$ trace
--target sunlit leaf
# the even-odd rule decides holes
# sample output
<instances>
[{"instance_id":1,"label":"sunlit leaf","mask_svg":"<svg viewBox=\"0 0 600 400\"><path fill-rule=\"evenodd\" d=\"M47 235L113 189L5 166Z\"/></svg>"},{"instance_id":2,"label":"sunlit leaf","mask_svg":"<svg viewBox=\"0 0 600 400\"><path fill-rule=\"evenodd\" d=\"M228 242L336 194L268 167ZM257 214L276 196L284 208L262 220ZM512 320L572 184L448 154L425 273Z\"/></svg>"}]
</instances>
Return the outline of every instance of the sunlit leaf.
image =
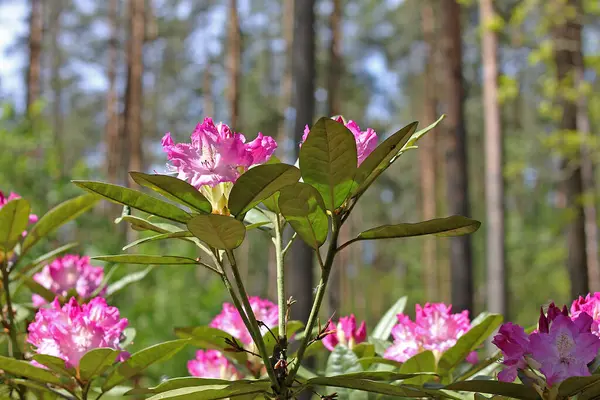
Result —
<instances>
[{"instance_id":1,"label":"sunlit leaf","mask_svg":"<svg viewBox=\"0 0 600 400\"><path fill-rule=\"evenodd\" d=\"M64 360L60 358L48 355L42 354L37 354L32 357L36 361L40 364L45 366L49 369L59 374L67 377L71 377L76 376L76 372L74 368L67 368Z\"/></svg>"},{"instance_id":2,"label":"sunlit leaf","mask_svg":"<svg viewBox=\"0 0 600 400\"><path fill-rule=\"evenodd\" d=\"M185 387L161 393L148 398L148 400L168 399L187 400L199 400L236 399L252 394L258 395L264 393L270 388L270 384L266 382L262 382L253 384L242 382L229 382L229 383L217 385L206 385L195 387Z\"/></svg>"},{"instance_id":3,"label":"sunlit leaf","mask_svg":"<svg viewBox=\"0 0 600 400\"><path fill-rule=\"evenodd\" d=\"M246 229L243 223L231 217L215 214L197 215L188 222L187 226L190 232L199 239L212 247L219 249L231 250L240 246L245 238Z\"/></svg>"},{"instance_id":4,"label":"sunlit leaf","mask_svg":"<svg viewBox=\"0 0 600 400\"><path fill-rule=\"evenodd\" d=\"M30 204L24 199L19 198L8 202L0 208L0 250L11 251L18 242L26 228L29 222Z\"/></svg>"},{"instance_id":5,"label":"sunlit leaf","mask_svg":"<svg viewBox=\"0 0 600 400\"><path fill-rule=\"evenodd\" d=\"M399 373L424 373L426 372L435 373L436 369L436 360L433 352L428 350L417 354L404 362L400 368ZM403 383L419 385L420 386L434 378L431 376L423 375L403 381L405 382Z\"/></svg>"},{"instance_id":6,"label":"sunlit leaf","mask_svg":"<svg viewBox=\"0 0 600 400\"><path fill-rule=\"evenodd\" d=\"M84 381L88 381L103 374L109 367L116 363L117 358L121 351L108 348L97 348L89 351L81 358L78 369L79 369L80 378Z\"/></svg>"},{"instance_id":7,"label":"sunlit leaf","mask_svg":"<svg viewBox=\"0 0 600 400\"><path fill-rule=\"evenodd\" d=\"M216 385L230 385L234 383L238 383L241 385L253 385L257 388L263 388L268 389L270 385L269 380L259 380L255 381L249 380L237 380L234 382L221 379L216 379L192 377L184 377L182 378L176 378L165 381L154 387L148 388L139 388L133 389L126 393L128 395L154 394L161 393L177 389L191 387L196 387Z\"/></svg>"},{"instance_id":8,"label":"sunlit leaf","mask_svg":"<svg viewBox=\"0 0 600 400\"><path fill-rule=\"evenodd\" d=\"M279 209L286 220L298 234L308 245L314 249L318 249L326 241L328 233L329 227L328 217L325 211L325 205L321 196L315 188L305 183L297 183L287 186L280 191L279 202Z\"/></svg>"},{"instance_id":9,"label":"sunlit leaf","mask_svg":"<svg viewBox=\"0 0 600 400\"><path fill-rule=\"evenodd\" d=\"M0 356L0 369L9 374L26 378L43 383L49 383L58 385L62 384L60 378L48 370L33 366L30 362L13 359L8 357Z\"/></svg>"}]
</instances>

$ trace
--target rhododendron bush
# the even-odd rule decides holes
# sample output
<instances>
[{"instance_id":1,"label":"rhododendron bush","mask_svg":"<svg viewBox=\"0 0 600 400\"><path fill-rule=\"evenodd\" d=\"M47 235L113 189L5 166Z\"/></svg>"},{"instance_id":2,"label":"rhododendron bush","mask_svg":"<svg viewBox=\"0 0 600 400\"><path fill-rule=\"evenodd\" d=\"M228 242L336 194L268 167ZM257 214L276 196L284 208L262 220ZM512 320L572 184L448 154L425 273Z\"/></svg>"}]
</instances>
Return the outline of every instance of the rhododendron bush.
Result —
<instances>
[{"instance_id":1,"label":"rhododendron bush","mask_svg":"<svg viewBox=\"0 0 600 400\"><path fill-rule=\"evenodd\" d=\"M392 221L388 225L360 227L351 240L340 242L339 233L358 201L383 172L408 151L417 148L418 139L440 121L418 132L414 122L383 140L373 129L361 127L354 121L336 117L322 118L305 130L296 165L282 163L276 156L277 142L260 132L251 141L225 124L205 118L186 140L168 132L162 139L166 167L163 173L130 172L131 177L144 191L96 181L73 181L88 193L57 206L38 219L31 211L27 199L0 194L0 260L2 283L2 321L9 345L7 357L0 357L1 383L12 398L96 399L104 396L158 399L295 398L302 392L325 399L431 398L435 399L498 398L537 399L595 399L600 395L600 375L593 374L600 365L600 293L576 299L570 307L543 306L538 324L531 328L503 322L502 316L488 313L473 315L443 303L416 304L414 312L405 309L407 298L400 298L372 327L352 314L327 317L320 311L337 255L357 241L402 238L425 235L452 236L474 233L481 223L464 216L453 216L415 223ZM172 333L174 340L138 350L131 346L135 330L113 302L114 293L143 278L157 265L188 265L205 268L221 280L229 299L207 326L152 326ZM91 257L70 252L75 246L69 243L34 259L29 251L63 224L89 210L101 198L123 205L123 213L116 221L148 235L124 246L124 253ZM308 321L289 319L295 302L285 285L286 255L294 240L303 241L313 250L320 274ZM249 235L265 235L273 242L277 274L277 299L263 299L250 292L241 272L237 250ZM186 377L167 377L155 386L142 387L137 379L151 365L166 361L185 347L191 348ZM149 255L140 250L147 242L183 240L197 248L196 258L173 254ZM114 282L102 263L148 265L148 269ZM14 304L15 292L30 289L30 304ZM305 361L318 353L324 362L315 367Z\"/></svg>"}]
</instances>

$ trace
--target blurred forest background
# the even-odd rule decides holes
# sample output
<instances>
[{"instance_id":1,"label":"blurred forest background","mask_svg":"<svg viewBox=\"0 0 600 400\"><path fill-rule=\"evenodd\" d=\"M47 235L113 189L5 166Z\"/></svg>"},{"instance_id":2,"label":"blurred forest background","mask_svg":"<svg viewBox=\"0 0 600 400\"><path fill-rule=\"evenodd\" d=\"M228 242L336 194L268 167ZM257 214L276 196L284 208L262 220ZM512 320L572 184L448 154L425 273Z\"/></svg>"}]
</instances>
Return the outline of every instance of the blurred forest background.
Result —
<instances>
[{"instance_id":1,"label":"blurred forest background","mask_svg":"<svg viewBox=\"0 0 600 400\"><path fill-rule=\"evenodd\" d=\"M259 132L278 138L278 157L294 163L304 125L321 116L341 114L377 131L381 140L405 125L419 119L423 128L445 112L445 121L393 166L359 204L343 236L385 223L408 222L460 213L483 221L482 230L469 237L448 239L436 238L367 242L353 245L340 256L324 315L354 313L372 326L399 296L409 296L408 312L416 302L443 301L476 314L484 310L504 313L508 319L528 326L536 322L539 306L552 300L562 304L589 290L600 290L597 167L600 149L596 133L600 125L600 3L595 0L127 0L0 0L0 190L26 196L39 216L59 202L81 193L69 179L99 179L130 186L126 173L131 170L165 172L166 159L159 141L168 130L180 141L187 141L196 123L206 116L225 122L251 139ZM220 281L203 270L179 266L155 268L146 279L119 295L115 303L137 331L135 350L174 337L173 327L208 324L227 298ZM77 240L84 255L116 254L139 234L112 223L122 210L105 203L66 227L45 248ZM267 236L255 231L239 251L251 294L275 299L274 265L269 259ZM289 291L300 301L294 308L296 318L305 318L314 284L311 255L298 241L288 258ZM194 256L194 247L172 241L145 244L145 252ZM185 361L193 356L193 348L154 370L155 377L186 375ZM115 268L115 278L140 269L124 264Z\"/></svg>"}]
</instances>

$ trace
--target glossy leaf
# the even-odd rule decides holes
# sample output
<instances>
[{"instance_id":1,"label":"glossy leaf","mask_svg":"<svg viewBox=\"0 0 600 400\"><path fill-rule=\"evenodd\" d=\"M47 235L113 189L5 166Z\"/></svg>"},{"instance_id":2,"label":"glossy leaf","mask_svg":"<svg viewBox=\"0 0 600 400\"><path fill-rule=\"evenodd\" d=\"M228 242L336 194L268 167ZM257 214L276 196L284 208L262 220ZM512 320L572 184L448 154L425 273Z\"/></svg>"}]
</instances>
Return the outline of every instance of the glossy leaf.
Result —
<instances>
[{"instance_id":1,"label":"glossy leaf","mask_svg":"<svg viewBox=\"0 0 600 400\"><path fill-rule=\"evenodd\" d=\"M26 229L29 222L30 205L25 199L19 198L10 201L0 208L0 250L9 251L13 249Z\"/></svg>"},{"instance_id":2,"label":"glossy leaf","mask_svg":"<svg viewBox=\"0 0 600 400\"><path fill-rule=\"evenodd\" d=\"M397 315L403 312L408 298L404 296L399 299L396 302L384 315L379 321L373 331L370 337L385 340L389 339L392 329L398 322Z\"/></svg>"},{"instance_id":3,"label":"glossy leaf","mask_svg":"<svg viewBox=\"0 0 600 400\"><path fill-rule=\"evenodd\" d=\"M192 233L188 231L181 230L176 232L168 232L148 237L141 238L133 242L128 244L122 248L123 251L141 244L162 240L168 239L172 239L193 237Z\"/></svg>"},{"instance_id":4,"label":"glossy leaf","mask_svg":"<svg viewBox=\"0 0 600 400\"><path fill-rule=\"evenodd\" d=\"M33 366L30 362L13 359L8 357L0 356L0 369L6 373L30 379L39 382L60 385L62 380L58 377L48 370Z\"/></svg>"},{"instance_id":5,"label":"glossy leaf","mask_svg":"<svg viewBox=\"0 0 600 400\"><path fill-rule=\"evenodd\" d=\"M97 348L89 351L81 358L79 365L79 372L80 378L84 381L88 381L103 374L109 367L115 364L120 353L120 351L109 348Z\"/></svg>"},{"instance_id":6,"label":"glossy leaf","mask_svg":"<svg viewBox=\"0 0 600 400\"><path fill-rule=\"evenodd\" d=\"M76 372L74 368L67 368L64 360L60 358L53 356L42 354L37 354L33 356L34 360L43 365L49 369L61 375L68 377L76 376Z\"/></svg>"},{"instance_id":7,"label":"glossy leaf","mask_svg":"<svg viewBox=\"0 0 600 400\"><path fill-rule=\"evenodd\" d=\"M314 249L318 249L326 241L328 233L329 227L328 217L325 211L325 205L321 196L315 188L305 183L297 183L281 189L279 199L279 209L286 220L298 234L302 240Z\"/></svg>"},{"instance_id":8,"label":"glossy leaf","mask_svg":"<svg viewBox=\"0 0 600 400\"><path fill-rule=\"evenodd\" d=\"M126 395L156 394L182 388L207 386L216 385L229 385L233 384L248 385L254 385L259 388L263 388L265 384L270 385L267 380L237 380L234 382L221 379L202 378L194 377L184 377L182 378L176 378L165 381L154 387L148 388L139 388L133 389L126 393ZM270 386L266 386L267 389Z\"/></svg>"},{"instance_id":9,"label":"glossy leaf","mask_svg":"<svg viewBox=\"0 0 600 400\"><path fill-rule=\"evenodd\" d=\"M357 169L357 152L355 139L353 135L344 125L329 118L320 118L311 129L306 141L302 145L299 155L299 163L303 180L317 189L323 198L326 208L332 211L339 207L347 198L353 186L353 179Z\"/></svg>"},{"instance_id":10,"label":"glossy leaf","mask_svg":"<svg viewBox=\"0 0 600 400\"><path fill-rule=\"evenodd\" d=\"M491 380L471 380L467 381L457 382L446 386L445 389L457 391L477 392L504 396L524 400L536 400L539 398L537 392L531 387L520 384L510 383Z\"/></svg>"},{"instance_id":11,"label":"glossy leaf","mask_svg":"<svg viewBox=\"0 0 600 400\"><path fill-rule=\"evenodd\" d=\"M260 165L250 169L239 177L232 188L229 199L228 206L231 213L237 217L242 216L249 210L271 196L285 186L298 182L301 176L300 170L293 166L279 163L281 164L270 164Z\"/></svg>"},{"instance_id":12,"label":"glossy leaf","mask_svg":"<svg viewBox=\"0 0 600 400\"><path fill-rule=\"evenodd\" d=\"M458 339L456 344L444 353L440 359L438 365L438 371L442 374L446 374L456 367L460 363L465 360L469 353L474 350L485 341L486 338L494 332L497 327L499 327L503 320L502 316L498 314L489 314L478 324L472 327L468 332Z\"/></svg>"},{"instance_id":13,"label":"glossy leaf","mask_svg":"<svg viewBox=\"0 0 600 400\"><path fill-rule=\"evenodd\" d=\"M107 183L92 181L72 181L78 186L90 192L95 193L114 203L129 206L144 212L181 223L185 223L191 218L190 214L172 204L148 195L139 191Z\"/></svg>"},{"instance_id":14,"label":"glossy leaf","mask_svg":"<svg viewBox=\"0 0 600 400\"><path fill-rule=\"evenodd\" d=\"M423 373L427 372L434 373L436 372L436 360L433 352L428 350L417 354L403 363L399 371L401 373ZM421 386L425 383L433 379L432 376L422 375L421 376L409 379L403 383L412 384Z\"/></svg>"},{"instance_id":15,"label":"glossy leaf","mask_svg":"<svg viewBox=\"0 0 600 400\"><path fill-rule=\"evenodd\" d=\"M144 270L129 274L125 276L119 280L113 283L108 286L106 292L106 296L110 296L126 287L132 283L140 281L146 277L154 268L153 266L149 266Z\"/></svg>"},{"instance_id":16,"label":"glossy leaf","mask_svg":"<svg viewBox=\"0 0 600 400\"><path fill-rule=\"evenodd\" d=\"M37 222L28 233L23 243L21 257L34 245L42 238L48 235L62 225L72 220L92 208L99 200L98 196L88 194L68 200L58 205L49 211L43 216Z\"/></svg>"},{"instance_id":17,"label":"glossy leaf","mask_svg":"<svg viewBox=\"0 0 600 400\"><path fill-rule=\"evenodd\" d=\"M148 400L168 399L187 400L199 400L234 399L253 394L259 395L268 392L271 383L263 382L252 384L241 382L230 382L225 384L206 385L195 387L185 387L169 391L151 396Z\"/></svg>"},{"instance_id":18,"label":"glossy leaf","mask_svg":"<svg viewBox=\"0 0 600 400\"><path fill-rule=\"evenodd\" d=\"M223 351L230 346L225 343L225 339L232 338L230 334L221 330L207 326L200 326L198 327L189 327L175 328L175 334L181 338L190 339L190 344L202 348L220 350L226 356L237 361L238 363L243 364L247 361L247 357L246 353L230 352Z\"/></svg>"},{"instance_id":19,"label":"glossy leaf","mask_svg":"<svg viewBox=\"0 0 600 400\"><path fill-rule=\"evenodd\" d=\"M207 215L198 215L191 219L187 224L189 231L196 237L210 246L219 249L231 250L240 246L245 239L246 229L243 223L229 216L213 214Z\"/></svg>"},{"instance_id":20,"label":"glossy leaf","mask_svg":"<svg viewBox=\"0 0 600 400\"><path fill-rule=\"evenodd\" d=\"M182 180L172 176L155 174L151 175L138 172L130 172L132 179L140 185L151 189L169 199L187 206L198 212L205 213L212 213L212 208L211 203L193 186Z\"/></svg>"},{"instance_id":21,"label":"glossy leaf","mask_svg":"<svg viewBox=\"0 0 600 400\"><path fill-rule=\"evenodd\" d=\"M457 236L469 234L475 232L480 226L481 222L462 216L457 215L449 217L430 220L417 223L404 223L392 225L386 225L364 231L357 236L357 240L369 240L410 237L426 235L432 234L438 236Z\"/></svg>"},{"instance_id":22,"label":"glossy leaf","mask_svg":"<svg viewBox=\"0 0 600 400\"><path fill-rule=\"evenodd\" d=\"M164 361L170 358L189 343L188 339L181 339L162 343L149 347L131 355L129 359L120 364L117 368L113 370L107 378L102 388L103 392L118 385L128 379L140 373L153 364Z\"/></svg>"}]
</instances>

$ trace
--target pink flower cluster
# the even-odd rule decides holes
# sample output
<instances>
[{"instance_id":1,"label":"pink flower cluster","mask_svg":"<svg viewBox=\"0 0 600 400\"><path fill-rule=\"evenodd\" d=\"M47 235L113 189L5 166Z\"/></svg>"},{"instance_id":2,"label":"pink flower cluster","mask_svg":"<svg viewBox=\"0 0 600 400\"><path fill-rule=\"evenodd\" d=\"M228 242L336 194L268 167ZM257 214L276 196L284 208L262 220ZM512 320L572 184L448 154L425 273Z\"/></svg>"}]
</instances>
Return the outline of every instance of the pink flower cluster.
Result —
<instances>
[{"instance_id":1,"label":"pink flower cluster","mask_svg":"<svg viewBox=\"0 0 600 400\"><path fill-rule=\"evenodd\" d=\"M257 138L247 144L243 134L233 132L226 124L221 123L215 124L211 118L205 118L203 122L197 125L191 136L191 143L174 143L169 132L162 139L163 150L167 153L170 164L170 169L178 174L178 178L187 181L196 188L206 185L213 187L224 182L235 182L239 176L251 166L264 163L269 159L277 147L275 140L271 137L258 134Z\"/></svg>"},{"instance_id":2,"label":"pink flower cluster","mask_svg":"<svg viewBox=\"0 0 600 400\"><path fill-rule=\"evenodd\" d=\"M22 197L12 191L8 196L8 198L1 190L0 192L0 209L10 201L13 200L21 198ZM32 224L38 221L38 217L34 214L30 214L29 217L29 223ZM27 232L23 232L23 236L25 236Z\"/></svg>"},{"instance_id":3,"label":"pink flower cluster","mask_svg":"<svg viewBox=\"0 0 600 400\"><path fill-rule=\"evenodd\" d=\"M585 313L591 316L593 320L591 330L591 332L600 337L600 291L592 294L588 293L585 298L581 296L573 302L570 309L571 317L574 318L578 316L582 313Z\"/></svg>"},{"instance_id":4,"label":"pink flower cluster","mask_svg":"<svg viewBox=\"0 0 600 400\"><path fill-rule=\"evenodd\" d=\"M471 326L467 310L460 313L451 313L451 305L446 305L442 303L426 303L424 307L416 304L416 317L414 322L406 314L398 314L398 324L393 327L392 332L394 343L384 352L384 357L395 361L404 362L416 354L430 349L438 359L447 350L456 344L457 340L469 330ZM477 354L473 351L466 360L472 363L477 362Z\"/></svg>"},{"instance_id":5,"label":"pink flower cluster","mask_svg":"<svg viewBox=\"0 0 600 400\"><path fill-rule=\"evenodd\" d=\"M358 164L359 166L377 146L377 133L371 128L369 128L365 131L361 131L358 125L354 121L350 120L346 122L342 116L338 116L336 117L332 117L332 119L344 125L353 133L357 147ZM310 132L310 128L307 124L303 133L302 142L305 142Z\"/></svg>"},{"instance_id":6,"label":"pink flower cluster","mask_svg":"<svg viewBox=\"0 0 600 400\"><path fill-rule=\"evenodd\" d=\"M28 342L34 346L37 353L54 356L63 359L68 367L77 367L82 356L88 351L96 348L105 347L121 350L119 343L123 331L128 325L127 319L120 317L119 310L115 307L108 306L104 298L93 298L88 304L79 305L74 297L69 302L61 307L60 303L57 298L52 302L50 307L39 309L33 322L28 327ZM118 359L124 359L129 354L122 352Z\"/></svg>"},{"instance_id":7,"label":"pink flower cluster","mask_svg":"<svg viewBox=\"0 0 600 400\"><path fill-rule=\"evenodd\" d=\"M502 351L504 368L497 377L500 381L511 382L515 380L519 370L524 370L529 367L539 370L546 377L546 384L550 387L572 376L590 376L587 365L595 358L600 348L600 338L592 332L593 318L586 312L579 309L576 316L569 316L566 306L561 310L552 303L549 307L547 313L541 312L537 330L527 335L522 327L511 323L504 323L492 342ZM586 302L584 298L576 301L575 308L579 308L594 300L590 298Z\"/></svg>"},{"instance_id":8,"label":"pink flower cluster","mask_svg":"<svg viewBox=\"0 0 600 400\"><path fill-rule=\"evenodd\" d=\"M342 317L335 326L329 321L327 330L332 331L332 333L326 336L322 341L325 347L331 351L339 344L343 345L351 349L357 344L364 342L367 336L366 326L365 321L361 322L360 326L357 328L354 314L349 315L351 316Z\"/></svg>"},{"instance_id":9,"label":"pink flower cluster","mask_svg":"<svg viewBox=\"0 0 600 400\"><path fill-rule=\"evenodd\" d=\"M53 262L43 267L42 271L34 275L33 278L36 282L60 296L66 296L70 290L75 290L81 299L89 298L102 283L104 276L104 272L102 267L91 266L89 257L82 257L77 255L69 254L54 260ZM35 307L39 307L47 303L45 299L35 293L32 298Z\"/></svg>"},{"instance_id":10,"label":"pink flower cluster","mask_svg":"<svg viewBox=\"0 0 600 400\"><path fill-rule=\"evenodd\" d=\"M194 376L209 378L234 379L240 375L232 364L219 352L215 350L209 350L205 352L198 351L195 359L188 362L188 371ZM238 340L247 347L253 346L253 340L240 315L236 308L230 303L224 303L221 313L214 318L210 326L226 332ZM277 326L278 322L278 306L270 301L256 297L249 297L249 302L257 320L261 321L270 328ZM267 331L263 326L262 331L263 336ZM218 376L214 375L218 372Z\"/></svg>"}]
</instances>

